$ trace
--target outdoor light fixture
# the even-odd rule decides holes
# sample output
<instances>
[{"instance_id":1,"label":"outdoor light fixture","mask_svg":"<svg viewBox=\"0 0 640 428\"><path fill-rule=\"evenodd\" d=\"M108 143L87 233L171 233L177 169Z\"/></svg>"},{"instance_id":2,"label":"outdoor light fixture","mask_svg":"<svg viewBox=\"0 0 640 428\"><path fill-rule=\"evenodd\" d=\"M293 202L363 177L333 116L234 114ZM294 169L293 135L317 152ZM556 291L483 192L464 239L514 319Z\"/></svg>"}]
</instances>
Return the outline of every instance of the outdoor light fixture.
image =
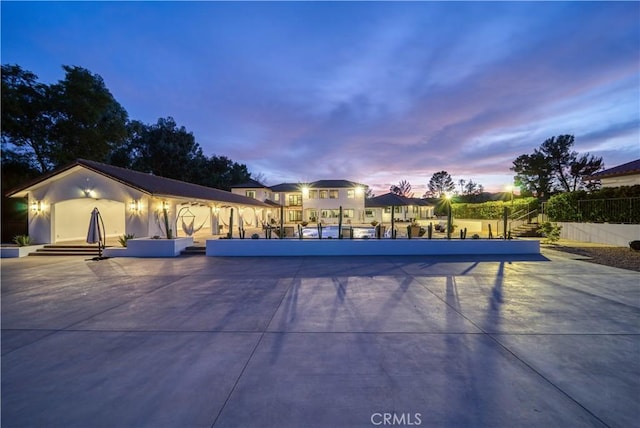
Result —
<instances>
[{"instance_id":1,"label":"outdoor light fixture","mask_svg":"<svg viewBox=\"0 0 640 428\"><path fill-rule=\"evenodd\" d=\"M356 194L356 195L361 196L364 194L364 190L362 186L357 186L355 190Z\"/></svg>"},{"instance_id":2,"label":"outdoor light fixture","mask_svg":"<svg viewBox=\"0 0 640 428\"><path fill-rule=\"evenodd\" d=\"M302 186L301 189L303 197L308 198L309 194L309 190L308 186Z\"/></svg>"},{"instance_id":3,"label":"outdoor light fixture","mask_svg":"<svg viewBox=\"0 0 640 428\"><path fill-rule=\"evenodd\" d=\"M169 205L167 201L162 201L162 208L163 210L167 210L169 209Z\"/></svg>"},{"instance_id":4,"label":"outdoor light fixture","mask_svg":"<svg viewBox=\"0 0 640 428\"><path fill-rule=\"evenodd\" d=\"M37 214L38 213L42 212L44 208L43 202L41 201L34 200L31 204L31 211Z\"/></svg>"},{"instance_id":5,"label":"outdoor light fixture","mask_svg":"<svg viewBox=\"0 0 640 428\"><path fill-rule=\"evenodd\" d=\"M139 200L132 200L130 203L130 210L134 212L139 212L141 208L141 205Z\"/></svg>"},{"instance_id":6,"label":"outdoor light fixture","mask_svg":"<svg viewBox=\"0 0 640 428\"><path fill-rule=\"evenodd\" d=\"M510 196L511 203L511 207L513 208L514 190L514 186L510 184L506 186L506 191L510 193L511 197Z\"/></svg>"}]
</instances>

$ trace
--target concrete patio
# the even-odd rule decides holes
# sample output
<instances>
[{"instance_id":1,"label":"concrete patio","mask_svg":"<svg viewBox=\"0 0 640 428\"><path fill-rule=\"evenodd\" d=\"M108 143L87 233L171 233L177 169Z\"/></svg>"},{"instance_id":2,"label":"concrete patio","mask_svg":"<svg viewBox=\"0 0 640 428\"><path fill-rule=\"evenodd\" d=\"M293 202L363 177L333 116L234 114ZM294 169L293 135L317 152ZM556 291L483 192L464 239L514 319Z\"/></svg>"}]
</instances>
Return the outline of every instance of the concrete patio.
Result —
<instances>
[{"instance_id":1,"label":"concrete patio","mask_svg":"<svg viewBox=\"0 0 640 428\"><path fill-rule=\"evenodd\" d=\"M640 418L640 274L588 263L545 248L542 256L253 258L181 257L174 259L117 258L97 262L75 257L31 257L2 260L2 426L97 427L365 427L391 425L447 427L635 426Z\"/></svg>"}]
</instances>

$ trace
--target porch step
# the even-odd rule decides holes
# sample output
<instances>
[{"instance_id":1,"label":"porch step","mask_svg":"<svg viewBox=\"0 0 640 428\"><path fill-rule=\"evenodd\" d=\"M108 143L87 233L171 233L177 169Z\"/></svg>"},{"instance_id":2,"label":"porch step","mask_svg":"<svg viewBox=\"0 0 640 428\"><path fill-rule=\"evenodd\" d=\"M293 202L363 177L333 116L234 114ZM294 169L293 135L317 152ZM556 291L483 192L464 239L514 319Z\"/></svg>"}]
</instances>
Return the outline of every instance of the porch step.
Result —
<instances>
[{"instance_id":1,"label":"porch step","mask_svg":"<svg viewBox=\"0 0 640 428\"><path fill-rule=\"evenodd\" d=\"M87 245L74 245L54 244L46 245L42 248L30 253L29 256L97 256L99 253L97 246Z\"/></svg>"},{"instance_id":2,"label":"porch step","mask_svg":"<svg viewBox=\"0 0 640 428\"><path fill-rule=\"evenodd\" d=\"M516 237L538 237L543 236L537 231L540 224L536 223L530 223L528 224L523 224L517 227L512 230L512 235Z\"/></svg>"},{"instance_id":3,"label":"porch step","mask_svg":"<svg viewBox=\"0 0 640 428\"><path fill-rule=\"evenodd\" d=\"M190 246L186 248L181 252L181 255L205 255L206 253L206 247L202 246Z\"/></svg>"}]
</instances>

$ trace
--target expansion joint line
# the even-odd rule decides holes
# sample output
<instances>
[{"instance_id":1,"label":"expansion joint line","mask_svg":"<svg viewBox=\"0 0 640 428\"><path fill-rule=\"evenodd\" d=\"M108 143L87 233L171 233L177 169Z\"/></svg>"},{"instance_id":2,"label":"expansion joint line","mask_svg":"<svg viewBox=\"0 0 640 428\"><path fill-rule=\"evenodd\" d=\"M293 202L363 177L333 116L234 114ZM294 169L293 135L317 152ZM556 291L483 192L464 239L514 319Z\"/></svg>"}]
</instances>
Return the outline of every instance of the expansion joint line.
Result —
<instances>
[{"instance_id":1,"label":"expansion joint line","mask_svg":"<svg viewBox=\"0 0 640 428\"><path fill-rule=\"evenodd\" d=\"M291 280L280 301L266 324L266 328L261 333L254 347L246 361L235 382L214 420L210 427L213 428L217 422L237 387L240 380L243 376L250 362L253 358L265 335L268 327L272 322L276 314L282 305L292 286L297 279L301 268L301 266Z\"/></svg>"},{"instance_id":2,"label":"expansion joint line","mask_svg":"<svg viewBox=\"0 0 640 428\"><path fill-rule=\"evenodd\" d=\"M420 285L449 307L474 326L484 335L497 344L501 348L526 367L555 389L606 427L610 427L610 425L608 424L561 388L535 368L513 352L513 351L500 342L494 335L498 333L490 333L486 331L478 324L466 316L458 309L432 291L424 284L420 282Z\"/></svg>"}]
</instances>

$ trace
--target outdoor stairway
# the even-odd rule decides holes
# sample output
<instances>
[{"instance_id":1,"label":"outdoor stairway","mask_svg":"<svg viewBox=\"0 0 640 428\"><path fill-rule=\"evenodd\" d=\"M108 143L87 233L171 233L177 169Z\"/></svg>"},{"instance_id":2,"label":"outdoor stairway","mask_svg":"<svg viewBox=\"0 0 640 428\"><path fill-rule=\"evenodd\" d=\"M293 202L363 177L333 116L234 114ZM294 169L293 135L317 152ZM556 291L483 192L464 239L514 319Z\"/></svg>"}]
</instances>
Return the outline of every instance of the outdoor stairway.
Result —
<instances>
[{"instance_id":1,"label":"outdoor stairway","mask_svg":"<svg viewBox=\"0 0 640 428\"><path fill-rule=\"evenodd\" d=\"M29 256L80 256L91 257L98 256L98 249L97 245L73 245L53 244L46 245L42 248L30 253Z\"/></svg>"},{"instance_id":2,"label":"outdoor stairway","mask_svg":"<svg viewBox=\"0 0 640 428\"><path fill-rule=\"evenodd\" d=\"M538 237L543 236L537 231L539 224L537 223L526 223L512 229L512 235L516 237Z\"/></svg>"},{"instance_id":3,"label":"outdoor stairway","mask_svg":"<svg viewBox=\"0 0 640 428\"><path fill-rule=\"evenodd\" d=\"M190 246L186 248L181 252L181 255L205 255L206 253L206 247L202 246Z\"/></svg>"}]
</instances>

